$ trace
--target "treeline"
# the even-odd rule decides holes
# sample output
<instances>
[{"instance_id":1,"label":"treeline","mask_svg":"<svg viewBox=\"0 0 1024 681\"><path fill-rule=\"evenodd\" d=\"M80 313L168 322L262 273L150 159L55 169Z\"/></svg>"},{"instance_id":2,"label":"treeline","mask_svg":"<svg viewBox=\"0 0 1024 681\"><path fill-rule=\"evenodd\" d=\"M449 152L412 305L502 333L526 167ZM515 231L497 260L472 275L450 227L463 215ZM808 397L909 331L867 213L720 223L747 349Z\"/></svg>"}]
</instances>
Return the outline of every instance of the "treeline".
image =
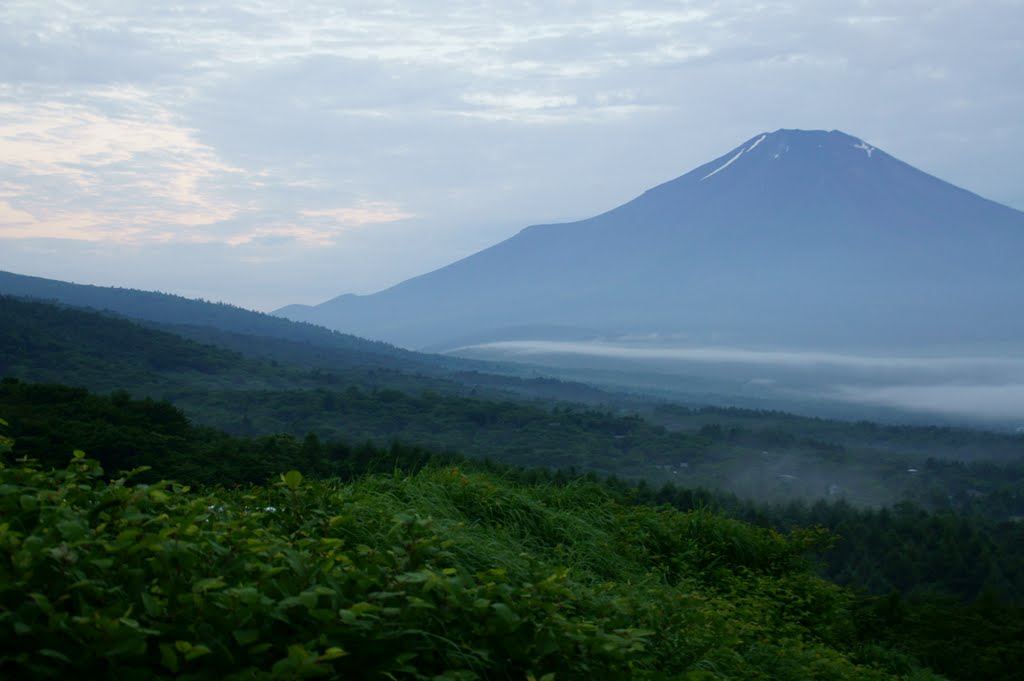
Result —
<instances>
[{"instance_id":1,"label":"treeline","mask_svg":"<svg viewBox=\"0 0 1024 681\"><path fill-rule=\"evenodd\" d=\"M1024 451L1024 435L959 427L884 424L870 421L843 421L803 416L777 411L705 406L701 407L688 407L672 404L661 404L651 410L650 415L653 421L677 428L689 429L712 428L708 433L719 439L741 441L756 436L760 438L774 434L779 445L789 444L798 437L806 441L826 442L841 447L870 447L878 450L928 457L951 458L964 461L979 460L1018 460Z\"/></svg>"}]
</instances>

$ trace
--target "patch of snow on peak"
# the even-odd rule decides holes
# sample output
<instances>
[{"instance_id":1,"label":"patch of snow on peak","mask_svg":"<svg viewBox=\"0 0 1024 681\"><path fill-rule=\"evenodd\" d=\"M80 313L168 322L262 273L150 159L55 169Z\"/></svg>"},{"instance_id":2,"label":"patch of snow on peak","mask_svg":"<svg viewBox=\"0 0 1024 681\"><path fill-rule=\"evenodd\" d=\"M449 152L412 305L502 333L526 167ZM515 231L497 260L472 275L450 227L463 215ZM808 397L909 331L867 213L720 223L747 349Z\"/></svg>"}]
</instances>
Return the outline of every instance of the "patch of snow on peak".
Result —
<instances>
[{"instance_id":1,"label":"patch of snow on peak","mask_svg":"<svg viewBox=\"0 0 1024 681\"><path fill-rule=\"evenodd\" d=\"M725 169L739 158L743 154L745 150L741 148L739 152L724 164L715 170L701 178L700 182L701 181L705 180L718 173Z\"/></svg>"},{"instance_id":2,"label":"patch of snow on peak","mask_svg":"<svg viewBox=\"0 0 1024 681\"><path fill-rule=\"evenodd\" d=\"M852 146L855 148L862 150L866 152L869 159L875 149L875 148L869 145L865 141L860 141L860 143Z\"/></svg>"},{"instance_id":3,"label":"patch of snow on peak","mask_svg":"<svg viewBox=\"0 0 1024 681\"><path fill-rule=\"evenodd\" d=\"M749 153L754 150L767 136L767 134L763 134L760 138L753 143L750 147L745 150Z\"/></svg>"}]
</instances>

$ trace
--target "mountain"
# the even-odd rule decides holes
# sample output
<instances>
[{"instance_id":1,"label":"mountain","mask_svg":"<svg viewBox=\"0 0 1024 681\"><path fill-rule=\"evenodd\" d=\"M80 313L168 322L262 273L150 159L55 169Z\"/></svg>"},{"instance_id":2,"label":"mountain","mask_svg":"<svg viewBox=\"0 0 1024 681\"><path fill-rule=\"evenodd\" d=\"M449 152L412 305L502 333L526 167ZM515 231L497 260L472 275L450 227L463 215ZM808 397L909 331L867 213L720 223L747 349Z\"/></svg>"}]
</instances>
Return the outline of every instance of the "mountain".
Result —
<instances>
[{"instance_id":1,"label":"mountain","mask_svg":"<svg viewBox=\"0 0 1024 681\"><path fill-rule=\"evenodd\" d=\"M456 348L465 339L507 340L513 329L538 328L558 336L556 329L589 329L593 335L672 334L696 341L778 344L792 346L892 347L910 345L1024 340L1024 266L1024 213L983 198L924 173L860 139L838 131L780 130L755 136L725 154L606 213L579 222L528 227L510 239L440 269L368 296L343 295L316 306L288 306L275 313L408 347Z\"/></svg>"}]
</instances>

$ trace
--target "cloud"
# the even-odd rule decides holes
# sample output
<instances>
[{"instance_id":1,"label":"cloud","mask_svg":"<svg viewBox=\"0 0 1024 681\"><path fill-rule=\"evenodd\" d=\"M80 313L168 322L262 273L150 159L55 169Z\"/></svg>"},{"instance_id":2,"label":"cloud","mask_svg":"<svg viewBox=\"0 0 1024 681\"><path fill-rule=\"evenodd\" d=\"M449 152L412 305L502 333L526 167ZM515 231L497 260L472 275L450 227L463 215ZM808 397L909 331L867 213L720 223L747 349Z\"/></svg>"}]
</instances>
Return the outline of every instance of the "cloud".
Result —
<instances>
[{"instance_id":1,"label":"cloud","mask_svg":"<svg viewBox=\"0 0 1024 681\"><path fill-rule=\"evenodd\" d=\"M138 88L110 88L89 92L80 104L54 99L27 105L16 102L0 102L0 177L9 178L0 187L0 238L56 238L89 241L223 241L232 245L274 237L287 237L318 246L334 243L333 237L341 229L414 217L391 203L363 201L349 207L325 209L292 208L295 224L266 223L254 222L225 230L225 225L258 207L232 197L232 193L253 193L280 180L267 171L248 171L224 162L213 148L197 139L196 131L179 124L171 112L154 103L152 96ZM317 186L315 178L281 183L286 186ZM61 201L53 202L53 189L60 188Z\"/></svg>"},{"instance_id":2,"label":"cloud","mask_svg":"<svg viewBox=\"0 0 1024 681\"><path fill-rule=\"evenodd\" d=\"M14 101L0 102L0 178L18 191L6 191L8 210L17 213L0 225L0 238L46 237L90 240L144 237L149 231L173 226L193 228L229 219L241 208L217 195L211 184L244 171L223 163L212 149L196 140L194 132L176 123L172 114L151 102L144 92L125 88L91 93L92 102L107 99L129 107L132 111L111 115L96 103L73 103L52 99L26 104Z\"/></svg>"},{"instance_id":3,"label":"cloud","mask_svg":"<svg viewBox=\"0 0 1024 681\"><path fill-rule=\"evenodd\" d=\"M261 224L252 230L234 234L226 239L226 243L236 246L257 242L268 243L290 240L313 246L332 246L336 244L339 236L346 231L352 229L411 219L416 215L402 211L394 204L364 201L350 207L319 209L301 209L293 222Z\"/></svg>"},{"instance_id":4,"label":"cloud","mask_svg":"<svg viewBox=\"0 0 1024 681\"><path fill-rule=\"evenodd\" d=\"M354 207L322 209L306 209L300 211L300 215L307 218L321 218L337 224L340 227L355 227L381 223L391 222L413 218L414 214L403 212L395 205L381 202L363 202Z\"/></svg>"}]
</instances>

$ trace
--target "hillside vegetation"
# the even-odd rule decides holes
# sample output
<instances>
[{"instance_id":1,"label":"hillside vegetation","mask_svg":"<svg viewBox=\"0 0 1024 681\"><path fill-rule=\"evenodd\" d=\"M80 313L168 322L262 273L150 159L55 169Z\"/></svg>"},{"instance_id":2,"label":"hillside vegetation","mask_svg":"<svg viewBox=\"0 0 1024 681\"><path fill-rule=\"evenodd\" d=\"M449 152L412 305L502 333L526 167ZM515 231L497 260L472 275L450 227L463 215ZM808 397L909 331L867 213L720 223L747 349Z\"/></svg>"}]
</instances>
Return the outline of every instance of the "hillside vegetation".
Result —
<instances>
[{"instance_id":1,"label":"hillside vegetation","mask_svg":"<svg viewBox=\"0 0 1024 681\"><path fill-rule=\"evenodd\" d=\"M193 566L207 563L251 577L259 562L238 544L255 532L265 544L272 574L287 556L301 557L305 589L343 577L310 572L318 534L345 520L345 570L368 570L374 575L357 582L399 600L384 605L364 595L353 602L414 611L391 610L384 630L358 633L411 645L389 626L405 631L424 600L438 597L403 591L405 562L389 567L360 561L383 555L397 561L412 544L403 532L428 531L445 551L434 588L477 590L483 564L518 574L508 593L527 600L513 608L520 620L526 607L570 612L617 638L614 628L651 629L653 633L627 637L636 650L585 664L630 675L668 667L718 676L669 675L665 678L786 678L774 665L749 656L773 650L793 663L791 678L815 678L803 664L824 655L822 678L859 678L849 662L903 675L926 665L952 679L1015 679L1024 660L1024 524L993 521L979 512L928 512L911 504L878 510L857 508L843 502L760 506L720 493L501 464L394 443L386 448L283 435L239 438L192 424L170 404L119 394L104 396L59 386L34 386L8 381L0 413L13 414L8 432L15 436L0 486L6 556L0 583L0 624L12 624L34 592L67 608L123 608L120 614L147 630L172 632L182 641L264 665L285 654L283 646L250 658L222 641L219 649L195 638L198 633L220 640L223 626L191 630L185 619L205 616L201 602L168 611L160 627L140 615L138 590L160 597L165 570L197 570L196 575L174 577L194 585L222 574ZM261 624L279 640L305 646L299 656L315 667L313 653L352 639L314 644L310 628L292 638L285 623ZM234 616L258 604L252 621L277 618L274 603L298 596L293 575L282 591L235 605ZM542 578L527 567L538 565L546 578L564 568L571 584L559 592L521 592ZM485 678L507 678L487 671L492 642L467 644L471 670ZM141 665L167 654L147 633L146 655L135 632L124 631ZM56 621L45 608L19 630L19 646ZM469 622L427 619L444 628L421 635L444 645ZM317 591L313 619L347 609ZM654 602L697 608L688 615L649 610ZM80 651L108 640L75 630ZM132 676L99 652L81 665L103 665ZM445 602L444 617L482 616ZM662 650L666 628L679 626L679 641ZM78 441L90 453L65 470ZM178 583L189 599L207 590ZM52 506L48 516L35 516L41 499ZM161 554L173 539L184 553ZM193 485L191 491L159 480L166 478ZM146 547L152 531L164 549ZM151 465L123 480L122 470ZM31 663L9 650L12 665ZM560 676L573 679L583 672L574 667ZM521 630L485 628L487 635ZM757 632L758 647L741 633ZM53 596L49 583L68 588ZM247 567L230 566L249 555ZM675 658L677 648L692 657Z\"/></svg>"},{"instance_id":2,"label":"hillside vegetation","mask_svg":"<svg viewBox=\"0 0 1024 681\"><path fill-rule=\"evenodd\" d=\"M275 485L194 491L168 483L132 485L126 477L108 481L98 463L77 453L68 468L45 471L25 462L0 467L1 552L0 671L11 677L290 679L303 677L421 679L797 679L884 679L896 676L852 661L848 641L854 629L845 592L812 575L802 557L815 535L782 536L707 513L627 506L600 485L528 486L457 468L430 468L413 475L369 476L354 482L305 482L297 471L286 473ZM919 670L912 678L935 678Z\"/></svg>"}]
</instances>

